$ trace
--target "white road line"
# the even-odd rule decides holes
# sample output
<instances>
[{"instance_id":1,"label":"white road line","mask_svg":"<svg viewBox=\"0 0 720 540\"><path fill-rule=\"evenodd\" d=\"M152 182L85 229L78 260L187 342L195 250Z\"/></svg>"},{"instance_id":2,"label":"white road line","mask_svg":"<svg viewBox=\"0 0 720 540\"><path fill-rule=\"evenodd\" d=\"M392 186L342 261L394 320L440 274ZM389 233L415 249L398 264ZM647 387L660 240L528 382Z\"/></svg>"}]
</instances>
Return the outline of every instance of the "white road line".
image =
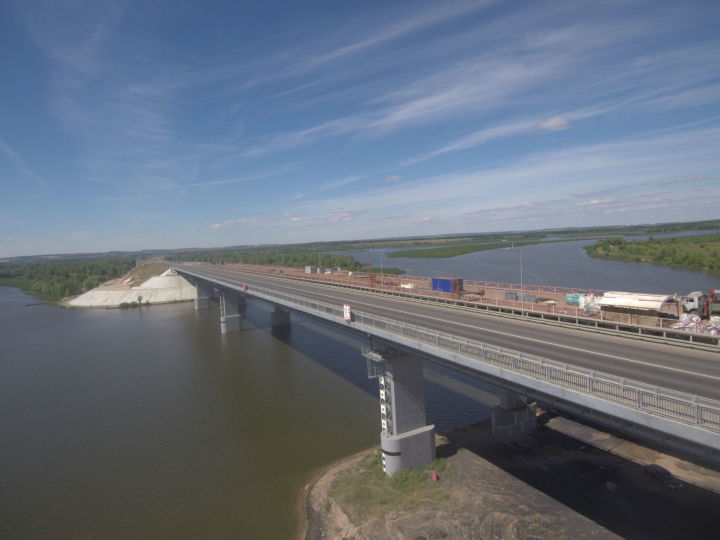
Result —
<instances>
[{"instance_id":1,"label":"white road line","mask_svg":"<svg viewBox=\"0 0 720 540\"><path fill-rule=\"evenodd\" d=\"M531 338L497 330L488 329L464 323L437 318L432 316L413 313L416 316L453 325L463 326L467 328L473 329L519 339L545 345L576 351L583 351L595 355L639 365L648 366L674 372L700 377L704 379L711 379L720 381L720 376L706 375L700 374L696 372L681 369L628 358L619 356L580 349L572 346L558 344L542 340L535 338ZM399 309L391 308L361 301L361 304L372 307L395 312L408 313ZM341 298L330 295L326 295L329 299L341 300Z\"/></svg>"},{"instance_id":2,"label":"white road line","mask_svg":"<svg viewBox=\"0 0 720 540\"><path fill-rule=\"evenodd\" d=\"M412 314L423 318L458 326L463 326L470 329L482 331L519 339L540 344L576 351L581 351L595 355L640 365L649 366L666 370L700 377L708 379L720 380L720 376L704 375L696 372L652 363L614 355L581 349L571 346L559 344L543 340L523 336L497 330L489 329L469 324L437 318L431 316L414 313ZM364 305L395 312L408 313L401 310L377 305L369 303L364 303Z\"/></svg>"}]
</instances>

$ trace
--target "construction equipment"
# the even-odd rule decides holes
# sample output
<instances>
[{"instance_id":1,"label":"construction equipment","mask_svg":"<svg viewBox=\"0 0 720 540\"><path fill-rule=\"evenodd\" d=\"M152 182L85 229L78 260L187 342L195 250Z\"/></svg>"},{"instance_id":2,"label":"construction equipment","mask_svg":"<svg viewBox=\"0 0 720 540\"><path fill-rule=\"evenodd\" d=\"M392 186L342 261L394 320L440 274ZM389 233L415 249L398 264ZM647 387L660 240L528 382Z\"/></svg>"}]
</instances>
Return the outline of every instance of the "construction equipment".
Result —
<instances>
[{"instance_id":1,"label":"construction equipment","mask_svg":"<svg viewBox=\"0 0 720 540\"><path fill-rule=\"evenodd\" d=\"M695 291L688 294L684 299L683 305L686 312L699 315L704 318L708 318L713 315L720 315L720 289L712 289L707 293L700 291Z\"/></svg>"}]
</instances>

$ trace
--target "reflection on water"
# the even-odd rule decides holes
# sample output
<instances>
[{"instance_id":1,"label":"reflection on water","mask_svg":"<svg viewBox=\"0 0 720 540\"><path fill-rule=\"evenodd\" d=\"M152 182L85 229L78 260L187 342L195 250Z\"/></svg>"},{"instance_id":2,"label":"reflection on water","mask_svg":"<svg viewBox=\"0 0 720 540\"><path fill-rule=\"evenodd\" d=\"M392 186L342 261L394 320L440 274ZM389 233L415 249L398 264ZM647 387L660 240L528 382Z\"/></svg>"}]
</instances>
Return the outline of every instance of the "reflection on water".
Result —
<instances>
[{"instance_id":1,"label":"reflection on water","mask_svg":"<svg viewBox=\"0 0 720 540\"><path fill-rule=\"evenodd\" d=\"M68 310L46 306L25 306L35 300L14 289L0 287L0 478L0 538L288 538L294 535L299 524L297 501L302 488L316 470L337 459L379 442L379 410L376 381L367 379L365 360L359 355L360 338L295 315L289 331L274 334L268 326L269 309L261 303L249 302L242 332L220 336L217 307L196 313L191 303L127 310ZM439 366L427 365L428 419L442 431L487 417L493 389Z\"/></svg>"}]
</instances>

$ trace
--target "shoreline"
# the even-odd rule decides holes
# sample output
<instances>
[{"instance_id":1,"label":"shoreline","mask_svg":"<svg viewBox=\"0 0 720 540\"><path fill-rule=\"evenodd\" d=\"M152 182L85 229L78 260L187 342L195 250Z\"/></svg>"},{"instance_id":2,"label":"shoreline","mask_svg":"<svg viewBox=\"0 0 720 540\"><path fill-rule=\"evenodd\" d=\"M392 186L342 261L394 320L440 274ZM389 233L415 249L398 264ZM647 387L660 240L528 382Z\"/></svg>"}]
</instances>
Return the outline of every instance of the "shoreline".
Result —
<instances>
[{"instance_id":1,"label":"shoreline","mask_svg":"<svg viewBox=\"0 0 720 540\"><path fill-rule=\"evenodd\" d=\"M376 447L370 447L335 461L317 471L300 493L299 504L301 515L301 525L297 536L298 540L310 540L326 536L324 528L327 520L327 514L334 514L341 513L347 518L341 510L337 508L337 504L329 500L328 491L332 482L337 474L351 467L373 451ZM329 513L325 505L329 502L333 511Z\"/></svg>"},{"instance_id":2,"label":"shoreline","mask_svg":"<svg viewBox=\"0 0 720 540\"><path fill-rule=\"evenodd\" d=\"M128 309L145 308L160 305L164 305L187 302L192 302L194 299L186 299L150 302L150 301L139 304L132 304L125 306L120 304L104 305L70 305L69 302L82 295L80 295L62 298L57 304L52 304L45 302L42 304L54 305L68 309L82 310L101 309ZM40 305L38 304L30 304L33 305Z\"/></svg>"}]
</instances>

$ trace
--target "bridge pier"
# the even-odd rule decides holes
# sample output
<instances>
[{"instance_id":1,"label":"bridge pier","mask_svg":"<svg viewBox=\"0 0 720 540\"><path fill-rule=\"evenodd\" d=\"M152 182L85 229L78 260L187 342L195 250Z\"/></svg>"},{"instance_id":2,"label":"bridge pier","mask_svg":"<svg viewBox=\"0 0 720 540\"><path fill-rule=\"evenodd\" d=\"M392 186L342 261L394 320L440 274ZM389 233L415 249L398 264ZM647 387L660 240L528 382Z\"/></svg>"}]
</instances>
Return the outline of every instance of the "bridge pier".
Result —
<instances>
[{"instance_id":1,"label":"bridge pier","mask_svg":"<svg viewBox=\"0 0 720 540\"><path fill-rule=\"evenodd\" d=\"M274 328L280 327L287 326L291 324L290 311L276 304L273 311L271 315L270 325Z\"/></svg>"},{"instance_id":2,"label":"bridge pier","mask_svg":"<svg viewBox=\"0 0 720 540\"><path fill-rule=\"evenodd\" d=\"M195 301L194 299L195 310L207 309L209 306L209 299L213 294L213 287L210 285L200 280L195 281L196 294Z\"/></svg>"},{"instance_id":3,"label":"bridge pier","mask_svg":"<svg viewBox=\"0 0 720 540\"><path fill-rule=\"evenodd\" d=\"M220 309L221 313L220 322L222 334L226 334L239 331L241 321L240 306L245 305L245 299L243 295L236 291L228 289L220 289Z\"/></svg>"},{"instance_id":4,"label":"bridge pier","mask_svg":"<svg viewBox=\"0 0 720 540\"><path fill-rule=\"evenodd\" d=\"M389 476L401 470L414 469L430 464L435 458L434 425L426 425L423 366L422 359L408 354L391 350L375 351L364 349L363 354L368 360L369 377L377 376L379 384L381 419L381 444L383 471Z\"/></svg>"},{"instance_id":5,"label":"bridge pier","mask_svg":"<svg viewBox=\"0 0 720 540\"><path fill-rule=\"evenodd\" d=\"M491 418L492 426L493 440L499 442L508 442L519 439L525 435L534 431L537 424L535 406L527 404L524 397L516 393L506 389L501 388L499 392L500 403L493 409Z\"/></svg>"}]
</instances>

